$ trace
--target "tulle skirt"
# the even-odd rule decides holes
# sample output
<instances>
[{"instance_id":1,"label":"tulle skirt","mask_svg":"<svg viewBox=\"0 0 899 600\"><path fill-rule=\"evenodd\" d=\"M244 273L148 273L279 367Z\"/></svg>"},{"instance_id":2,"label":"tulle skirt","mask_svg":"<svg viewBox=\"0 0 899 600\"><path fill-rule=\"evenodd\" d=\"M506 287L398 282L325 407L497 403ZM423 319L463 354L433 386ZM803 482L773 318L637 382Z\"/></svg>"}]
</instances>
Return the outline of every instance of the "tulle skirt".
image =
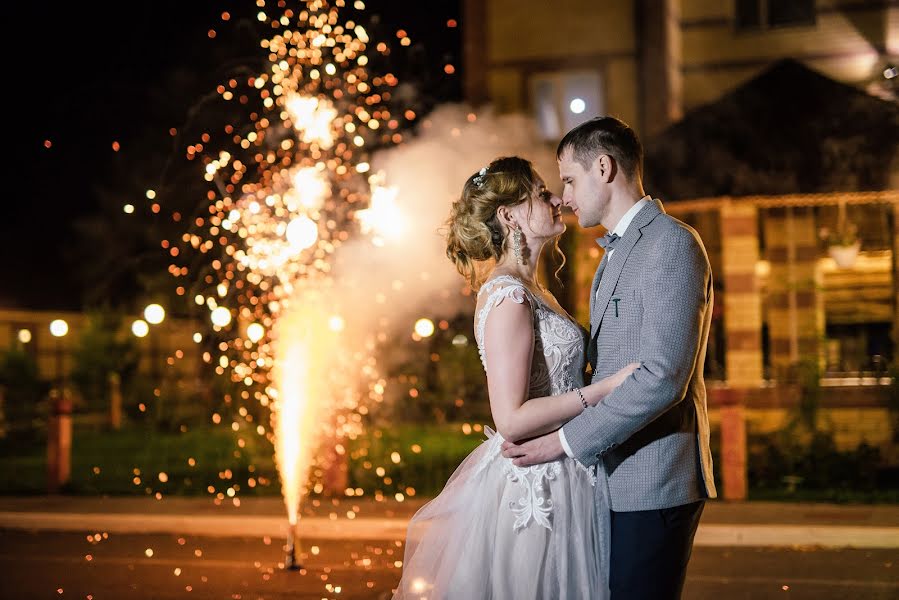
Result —
<instances>
[{"instance_id":1,"label":"tulle skirt","mask_svg":"<svg viewBox=\"0 0 899 600\"><path fill-rule=\"evenodd\" d=\"M402 576L394 600L499 600L600 599L608 597L607 568L607 510L597 511L594 489L596 480L593 472L570 458L526 468L516 467L501 454L502 437L488 430L489 439L471 453L454 472L442 492L414 515L408 527Z\"/></svg>"}]
</instances>

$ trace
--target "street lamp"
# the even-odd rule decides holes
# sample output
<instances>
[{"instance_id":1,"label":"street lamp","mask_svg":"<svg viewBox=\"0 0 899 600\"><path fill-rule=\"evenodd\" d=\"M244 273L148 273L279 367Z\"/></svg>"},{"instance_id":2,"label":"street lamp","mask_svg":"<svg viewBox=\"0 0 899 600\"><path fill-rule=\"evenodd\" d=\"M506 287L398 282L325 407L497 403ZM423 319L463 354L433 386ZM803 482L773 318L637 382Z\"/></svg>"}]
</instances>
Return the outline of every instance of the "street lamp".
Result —
<instances>
[{"instance_id":1,"label":"street lamp","mask_svg":"<svg viewBox=\"0 0 899 600\"><path fill-rule=\"evenodd\" d=\"M118 430L121 426L121 405L122 401L121 392L121 379L119 373L110 373L109 383L110 387L110 421L112 428ZM146 320L141 319L137 319L132 322L131 329L133 335L139 339L145 338L149 333L150 328ZM155 375L156 368L155 365L156 361L155 356L151 356L152 365L152 369ZM148 312L152 313L148 307L144 311L146 317Z\"/></svg>"},{"instance_id":2,"label":"street lamp","mask_svg":"<svg viewBox=\"0 0 899 600\"><path fill-rule=\"evenodd\" d=\"M144 317L147 322L142 327L137 320L132 326L132 331L139 337L144 337L138 334L146 326L147 332L149 332L149 328L146 324L158 325L164 321L166 315L163 307L159 304L153 303L145 307L144 312ZM151 367L153 382L154 386L162 387L162 375L160 371L159 358L160 353L158 335L151 336Z\"/></svg>"},{"instance_id":3,"label":"street lamp","mask_svg":"<svg viewBox=\"0 0 899 600\"><path fill-rule=\"evenodd\" d=\"M65 376L63 366L62 338L67 335L69 328L67 322L62 319L56 319L50 323L50 331L53 336L57 338L56 347L56 377L57 383L60 387L60 393L62 396L65 385Z\"/></svg>"},{"instance_id":4,"label":"street lamp","mask_svg":"<svg viewBox=\"0 0 899 600\"><path fill-rule=\"evenodd\" d=\"M68 332L69 328L66 320L58 319L51 322L50 329L51 334L57 338L56 347L56 368L57 388L51 395L51 413L48 421L47 442L47 460L48 492L56 494L69 479L71 467L72 421L72 406L65 392L65 375L63 361L62 339Z\"/></svg>"}]
</instances>

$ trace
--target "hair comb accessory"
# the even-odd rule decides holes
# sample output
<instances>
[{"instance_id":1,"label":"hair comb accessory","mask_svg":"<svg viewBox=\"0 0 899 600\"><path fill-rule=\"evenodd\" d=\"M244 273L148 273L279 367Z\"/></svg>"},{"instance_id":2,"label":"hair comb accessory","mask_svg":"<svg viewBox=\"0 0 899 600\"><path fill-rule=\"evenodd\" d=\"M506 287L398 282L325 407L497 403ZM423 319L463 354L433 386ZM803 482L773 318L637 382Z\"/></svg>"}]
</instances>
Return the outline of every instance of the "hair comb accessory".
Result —
<instances>
[{"instance_id":1,"label":"hair comb accessory","mask_svg":"<svg viewBox=\"0 0 899 600\"><path fill-rule=\"evenodd\" d=\"M484 168L480 169L473 179L473 183L479 188L481 188L484 182L484 178L487 173L488 169L487 167L482 167Z\"/></svg>"}]
</instances>

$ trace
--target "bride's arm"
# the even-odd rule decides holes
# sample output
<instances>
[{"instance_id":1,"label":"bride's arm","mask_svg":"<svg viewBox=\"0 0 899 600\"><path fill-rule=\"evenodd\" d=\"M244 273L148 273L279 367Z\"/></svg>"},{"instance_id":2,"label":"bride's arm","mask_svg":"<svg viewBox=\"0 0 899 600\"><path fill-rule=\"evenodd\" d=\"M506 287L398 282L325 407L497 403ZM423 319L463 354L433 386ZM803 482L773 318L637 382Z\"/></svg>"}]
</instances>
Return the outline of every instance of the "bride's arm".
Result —
<instances>
[{"instance_id":1,"label":"bride's arm","mask_svg":"<svg viewBox=\"0 0 899 600\"><path fill-rule=\"evenodd\" d=\"M499 433L507 440L519 440L544 434L557 429L585 409L577 390L558 395L528 399L530 374L534 344L533 318L528 300L523 303L504 301L489 312L485 328L484 343L487 368L488 390L493 419ZM626 378L638 366L632 363L613 375L580 389L585 401L592 406L597 404Z\"/></svg>"}]
</instances>

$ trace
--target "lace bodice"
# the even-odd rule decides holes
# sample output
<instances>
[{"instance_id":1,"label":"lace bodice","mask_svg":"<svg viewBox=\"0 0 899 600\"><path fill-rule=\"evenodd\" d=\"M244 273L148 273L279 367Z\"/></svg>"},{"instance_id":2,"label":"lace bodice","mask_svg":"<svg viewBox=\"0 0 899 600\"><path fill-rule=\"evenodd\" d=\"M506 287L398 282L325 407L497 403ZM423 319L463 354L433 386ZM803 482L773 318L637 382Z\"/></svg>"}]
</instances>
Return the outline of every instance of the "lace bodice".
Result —
<instances>
[{"instance_id":1,"label":"lace bodice","mask_svg":"<svg viewBox=\"0 0 899 600\"><path fill-rule=\"evenodd\" d=\"M587 332L567 315L551 306L544 298L531 292L522 282L513 276L503 275L487 281L479 292L480 307L475 314L475 335L482 363L486 372L488 359L485 349L485 335L487 319L491 310L508 300L523 304L526 300L531 308L534 331L534 349L529 384L529 397L555 396L582 386ZM516 517L512 528L517 531L527 527L532 523L550 530L555 501L548 496L552 482L563 475L563 462L557 461L525 467L515 466L512 461L501 457L500 450L501 437L489 430L490 448L483 460L480 468L488 468L492 461L498 458L502 459L502 471L506 478L520 487L521 496L508 507ZM595 470L568 458L574 470L585 472L591 484L595 484Z\"/></svg>"},{"instance_id":2,"label":"lace bodice","mask_svg":"<svg viewBox=\"0 0 899 600\"><path fill-rule=\"evenodd\" d=\"M527 300L532 309L535 337L533 359L530 375L530 397L537 397L561 394L583 385L583 374L585 363L586 331L567 316L552 308L545 300L533 293L518 279L509 275L502 275L490 280L483 285L478 294L479 299L486 294L485 302L475 315L475 335L482 363L486 372L487 362L484 340L487 318L492 309L509 299L520 304Z\"/></svg>"}]
</instances>

